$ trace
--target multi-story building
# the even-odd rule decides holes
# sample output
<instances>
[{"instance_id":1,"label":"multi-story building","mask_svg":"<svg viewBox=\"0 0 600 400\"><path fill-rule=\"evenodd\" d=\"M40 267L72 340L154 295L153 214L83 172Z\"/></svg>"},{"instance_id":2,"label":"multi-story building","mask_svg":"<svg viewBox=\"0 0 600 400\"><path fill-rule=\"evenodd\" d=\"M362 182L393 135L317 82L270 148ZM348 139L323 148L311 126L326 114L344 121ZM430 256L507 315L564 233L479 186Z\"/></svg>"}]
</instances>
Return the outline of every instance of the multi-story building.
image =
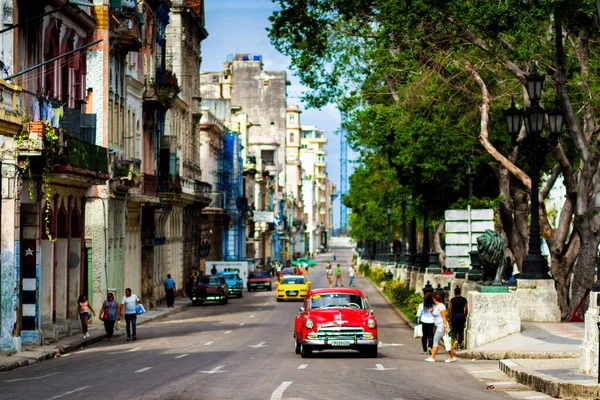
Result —
<instances>
[{"instance_id":1,"label":"multi-story building","mask_svg":"<svg viewBox=\"0 0 600 400\"><path fill-rule=\"evenodd\" d=\"M320 249L328 247L328 242L332 228L332 197L334 188L330 183L327 176L325 155L326 156L325 146L327 142L324 131L318 129L314 126L301 126L300 159L304 170L302 191L305 209L307 228L305 240L309 252L316 252Z\"/></svg>"},{"instance_id":2,"label":"multi-story building","mask_svg":"<svg viewBox=\"0 0 600 400\"><path fill-rule=\"evenodd\" d=\"M1 159L0 204L1 286L0 349L17 350L21 343L31 344L52 341L79 330L76 301L79 294L86 294L97 310L109 290L119 296L130 286L149 306L162 301L164 275L171 273L182 288L185 272L200 263L199 250L202 209L210 203L211 186L204 181L200 163L200 117L199 90L200 42L205 38L203 0L144 0L138 1L90 0L90 5L59 0L36 1L16 0L0 8L0 27L18 26L13 33L0 37L0 87L4 106L0 108ZM15 24L32 18L40 21L20 26ZM49 4L56 11L47 13ZM167 32L170 21L175 26Z\"/></svg>"},{"instance_id":3,"label":"multi-story building","mask_svg":"<svg viewBox=\"0 0 600 400\"><path fill-rule=\"evenodd\" d=\"M294 105L289 105L287 110L286 159L285 192L286 196L287 223L289 238L289 245L288 250L291 256L295 258L300 254L305 252L304 228L305 224L304 219L304 208L302 192L302 185L303 181L302 176L303 170L300 157L301 139L301 125L300 118L301 112L298 106Z\"/></svg>"}]
</instances>

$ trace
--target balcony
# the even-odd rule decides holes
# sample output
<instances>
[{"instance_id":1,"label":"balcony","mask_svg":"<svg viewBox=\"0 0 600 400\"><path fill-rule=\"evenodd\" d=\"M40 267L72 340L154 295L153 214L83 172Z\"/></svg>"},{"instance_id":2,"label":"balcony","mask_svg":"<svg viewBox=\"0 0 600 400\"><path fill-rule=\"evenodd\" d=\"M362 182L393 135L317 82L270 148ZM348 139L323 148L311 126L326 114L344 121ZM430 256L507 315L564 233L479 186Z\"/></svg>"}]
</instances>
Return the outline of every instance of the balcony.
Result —
<instances>
[{"instance_id":1,"label":"balcony","mask_svg":"<svg viewBox=\"0 0 600 400\"><path fill-rule=\"evenodd\" d=\"M54 170L54 181L57 183L86 187L93 185L105 183L110 178L108 163L109 165L108 149L88 143L82 140L75 138L70 138L64 142L61 155L56 158Z\"/></svg>"},{"instance_id":2,"label":"balcony","mask_svg":"<svg viewBox=\"0 0 600 400\"><path fill-rule=\"evenodd\" d=\"M264 135L256 135L254 134L249 136L248 140L248 144L251 145L263 145L280 146L280 139L278 136Z\"/></svg>"},{"instance_id":3,"label":"balcony","mask_svg":"<svg viewBox=\"0 0 600 400\"><path fill-rule=\"evenodd\" d=\"M321 202L319 203L325 203L327 202L327 198L323 196L321 196L319 201Z\"/></svg>"},{"instance_id":4,"label":"balcony","mask_svg":"<svg viewBox=\"0 0 600 400\"><path fill-rule=\"evenodd\" d=\"M196 179L195 184L195 196L202 201L206 202L207 204L211 204L212 198L211 200L212 185L206 182L201 181Z\"/></svg>"},{"instance_id":5,"label":"balcony","mask_svg":"<svg viewBox=\"0 0 600 400\"><path fill-rule=\"evenodd\" d=\"M181 177L177 174L166 174L158 176L158 186L157 191L161 194L177 194L182 192Z\"/></svg>"},{"instance_id":6,"label":"balcony","mask_svg":"<svg viewBox=\"0 0 600 400\"><path fill-rule=\"evenodd\" d=\"M327 178L327 175L324 173L317 173L316 176L317 179L323 179Z\"/></svg>"},{"instance_id":7,"label":"balcony","mask_svg":"<svg viewBox=\"0 0 600 400\"><path fill-rule=\"evenodd\" d=\"M151 105L157 108L169 109L172 105L180 91L176 76L170 70L166 70L161 66L157 66L155 77L148 79L143 99L146 104Z\"/></svg>"},{"instance_id":8,"label":"balcony","mask_svg":"<svg viewBox=\"0 0 600 400\"><path fill-rule=\"evenodd\" d=\"M142 45L141 23L139 14L135 9L129 10L123 8L119 9L115 9L112 13L110 35L111 43L115 49L123 53L134 52L138 52Z\"/></svg>"},{"instance_id":9,"label":"balcony","mask_svg":"<svg viewBox=\"0 0 600 400\"><path fill-rule=\"evenodd\" d=\"M20 100L21 88L4 81L5 80L0 79L0 134L12 136L21 132L22 117L19 112L20 107Z\"/></svg>"}]
</instances>

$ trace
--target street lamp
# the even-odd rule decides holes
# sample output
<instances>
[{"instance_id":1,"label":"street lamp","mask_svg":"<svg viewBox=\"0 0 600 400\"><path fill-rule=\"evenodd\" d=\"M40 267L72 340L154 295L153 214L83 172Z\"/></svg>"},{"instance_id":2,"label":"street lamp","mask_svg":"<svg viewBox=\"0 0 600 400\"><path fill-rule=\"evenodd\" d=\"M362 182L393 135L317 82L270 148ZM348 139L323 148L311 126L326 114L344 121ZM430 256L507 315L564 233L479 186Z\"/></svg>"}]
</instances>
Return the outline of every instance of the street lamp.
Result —
<instances>
[{"instance_id":1,"label":"street lamp","mask_svg":"<svg viewBox=\"0 0 600 400\"><path fill-rule=\"evenodd\" d=\"M387 237L387 242L386 253L390 253L391 233L391 216L392 210L391 205L387 205L386 209L388 226Z\"/></svg>"},{"instance_id":2,"label":"street lamp","mask_svg":"<svg viewBox=\"0 0 600 400\"><path fill-rule=\"evenodd\" d=\"M528 249L528 253L523 263L521 279L549 279L547 259L541 254L541 242L539 212L539 190L540 170L546 153L556 146L562 129L563 115L558 105L547 112L539 103L545 77L535 70L526 77L527 89L531 104L522 111L517 109L512 100L510 108L504 111L508 132L512 139L513 144L516 144L527 158L531 176L531 222ZM525 127L527 136L517 143L521 125L521 117L523 117ZM540 136L544 129L544 119L547 114L549 122L549 134L548 138Z\"/></svg>"}]
</instances>

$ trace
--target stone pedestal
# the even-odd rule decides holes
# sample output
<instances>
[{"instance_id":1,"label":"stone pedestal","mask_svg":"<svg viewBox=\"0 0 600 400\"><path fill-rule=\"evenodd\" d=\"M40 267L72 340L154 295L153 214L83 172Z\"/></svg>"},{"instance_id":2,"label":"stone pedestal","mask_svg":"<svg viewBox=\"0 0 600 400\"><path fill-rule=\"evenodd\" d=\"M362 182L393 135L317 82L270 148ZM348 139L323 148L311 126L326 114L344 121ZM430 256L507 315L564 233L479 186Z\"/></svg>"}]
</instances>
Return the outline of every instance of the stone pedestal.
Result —
<instances>
[{"instance_id":1,"label":"stone pedestal","mask_svg":"<svg viewBox=\"0 0 600 400\"><path fill-rule=\"evenodd\" d=\"M519 316L519 306L517 297L512 293L493 294L491 293L481 293L471 290L467 295L469 307L469 318L467 324L466 345L468 349L473 349L501 338L520 331L521 327L521 320Z\"/></svg>"},{"instance_id":2,"label":"stone pedestal","mask_svg":"<svg viewBox=\"0 0 600 400\"><path fill-rule=\"evenodd\" d=\"M470 291L478 292L478 285L476 282L464 281L461 288L462 288L462 296L468 299L468 295Z\"/></svg>"},{"instance_id":3,"label":"stone pedestal","mask_svg":"<svg viewBox=\"0 0 600 400\"><path fill-rule=\"evenodd\" d=\"M416 278L416 286L415 291L418 292L422 291L422 289L425 285L425 279L424 281L425 274L422 272L418 272Z\"/></svg>"},{"instance_id":4,"label":"stone pedestal","mask_svg":"<svg viewBox=\"0 0 600 400\"><path fill-rule=\"evenodd\" d=\"M410 271L409 271L405 268L401 268L399 274L399 279L402 283L406 284L408 282L410 275Z\"/></svg>"},{"instance_id":5,"label":"stone pedestal","mask_svg":"<svg viewBox=\"0 0 600 400\"><path fill-rule=\"evenodd\" d=\"M438 284L440 284L442 288L447 288L449 283L453 281L454 277L453 275L434 274L425 272L423 280L425 284L428 280L434 288L437 288Z\"/></svg>"},{"instance_id":6,"label":"stone pedestal","mask_svg":"<svg viewBox=\"0 0 600 400\"><path fill-rule=\"evenodd\" d=\"M561 314L557 299L557 293L555 287L554 280L550 279L538 280L534 280L518 279L515 294L518 299L521 320L531 322L561 322Z\"/></svg>"},{"instance_id":7,"label":"stone pedestal","mask_svg":"<svg viewBox=\"0 0 600 400\"><path fill-rule=\"evenodd\" d=\"M418 271L414 270L412 271L410 271L410 277L409 288L414 291L419 290L418 288L417 290L417 279Z\"/></svg>"},{"instance_id":8,"label":"stone pedestal","mask_svg":"<svg viewBox=\"0 0 600 400\"><path fill-rule=\"evenodd\" d=\"M589 307L585 315L585 326L584 337L581 348L580 365L581 372L588 374L598 374L598 365L599 337L598 322L600 322L599 315L599 309L597 305L597 301L598 293L594 292L590 292L589 300L590 299Z\"/></svg>"}]
</instances>

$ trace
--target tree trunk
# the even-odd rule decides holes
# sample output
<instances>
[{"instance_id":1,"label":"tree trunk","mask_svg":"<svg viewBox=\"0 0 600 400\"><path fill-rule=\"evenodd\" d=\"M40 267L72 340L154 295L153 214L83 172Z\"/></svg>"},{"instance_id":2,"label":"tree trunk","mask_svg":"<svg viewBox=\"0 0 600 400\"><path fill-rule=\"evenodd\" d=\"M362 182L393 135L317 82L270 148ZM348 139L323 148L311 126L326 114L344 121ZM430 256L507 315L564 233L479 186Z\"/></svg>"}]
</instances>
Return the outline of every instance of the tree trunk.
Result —
<instances>
[{"instance_id":1,"label":"tree trunk","mask_svg":"<svg viewBox=\"0 0 600 400\"><path fill-rule=\"evenodd\" d=\"M590 231L585 232L584 228L580 225L588 225L585 223L575 223L581 239L581 246L579 252L578 257L573 269L572 295L570 305L570 315L575 314L583 318L588 307L588 302L584 301L576 313L576 309L581 301L592 287L594 280L594 271L598 253L598 246L600 242L598 235Z\"/></svg>"},{"instance_id":2,"label":"tree trunk","mask_svg":"<svg viewBox=\"0 0 600 400\"><path fill-rule=\"evenodd\" d=\"M561 317L563 320L567 318L570 312L569 291L571 280L572 265L570 261L561 255L556 254L552 251L551 256L551 271L555 281L558 298L558 302L561 312Z\"/></svg>"}]
</instances>

